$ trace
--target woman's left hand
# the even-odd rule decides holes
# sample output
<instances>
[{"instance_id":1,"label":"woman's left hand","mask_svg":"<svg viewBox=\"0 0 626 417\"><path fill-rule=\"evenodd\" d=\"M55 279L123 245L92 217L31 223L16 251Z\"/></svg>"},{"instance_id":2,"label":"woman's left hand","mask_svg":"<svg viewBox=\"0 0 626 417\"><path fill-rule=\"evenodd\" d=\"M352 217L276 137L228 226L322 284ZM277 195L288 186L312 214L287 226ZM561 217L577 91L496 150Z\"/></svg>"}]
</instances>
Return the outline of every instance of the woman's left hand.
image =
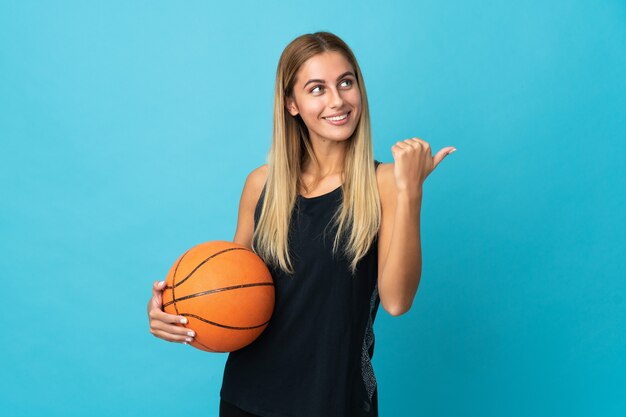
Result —
<instances>
[{"instance_id":1,"label":"woman's left hand","mask_svg":"<svg viewBox=\"0 0 626 417\"><path fill-rule=\"evenodd\" d=\"M445 157L456 150L453 146L449 146L442 149L433 157L431 151L430 145L425 141L418 138L412 138L397 142L391 149L394 160L394 173L396 185L398 192L421 193L422 185L428 176L438 165Z\"/></svg>"}]
</instances>

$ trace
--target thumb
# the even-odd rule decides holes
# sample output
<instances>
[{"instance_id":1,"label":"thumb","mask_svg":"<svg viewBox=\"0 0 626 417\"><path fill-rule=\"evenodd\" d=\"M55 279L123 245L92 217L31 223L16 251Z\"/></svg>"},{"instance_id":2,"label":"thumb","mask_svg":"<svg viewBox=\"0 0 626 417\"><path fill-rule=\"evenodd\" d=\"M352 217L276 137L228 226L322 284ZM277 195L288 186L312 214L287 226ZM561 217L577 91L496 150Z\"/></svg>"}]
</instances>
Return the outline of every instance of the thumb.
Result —
<instances>
[{"instance_id":1,"label":"thumb","mask_svg":"<svg viewBox=\"0 0 626 417\"><path fill-rule=\"evenodd\" d=\"M157 308L161 309L162 307L162 294L163 290L165 287L165 281L155 281L152 291L152 303L155 308Z\"/></svg>"},{"instance_id":2,"label":"thumb","mask_svg":"<svg viewBox=\"0 0 626 417\"><path fill-rule=\"evenodd\" d=\"M455 147L450 146L442 149L433 157L433 169L447 156L452 153L456 151Z\"/></svg>"}]
</instances>

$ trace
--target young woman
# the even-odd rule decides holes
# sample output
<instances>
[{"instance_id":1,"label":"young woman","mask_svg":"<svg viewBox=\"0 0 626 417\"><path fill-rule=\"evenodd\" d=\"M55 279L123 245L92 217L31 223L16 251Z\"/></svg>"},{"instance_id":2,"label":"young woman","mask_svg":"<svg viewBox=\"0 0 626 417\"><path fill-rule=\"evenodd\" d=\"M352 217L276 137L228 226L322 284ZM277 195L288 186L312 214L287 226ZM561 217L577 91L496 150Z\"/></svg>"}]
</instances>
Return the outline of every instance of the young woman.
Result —
<instances>
[{"instance_id":1,"label":"young woman","mask_svg":"<svg viewBox=\"0 0 626 417\"><path fill-rule=\"evenodd\" d=\"M248 174L242 193L234 242L247 246L264 259L274 277L276 294L274 314L266 330L251 344L228 355L221 390L220 416L315 417L378 416L377 387L371 361L374 349L373 325L379 304L391 315L397 316L409 310L418 287L421 271L420 216L423 182L444 157L456 149L445 147L433 157L428 143L416 137L398 142L391 147L394 163L382 164L373 159L369 112L364 81L356 59L349 47L337 36L327 32L300 35L287 46L280 57L276 78L273 139L267 163ZM148 308L152 335L169 341L186 343L192 336L173 323L184 322L184 317L164 313L161 308L163 283L155 282Z\"/></svg>"}]
</instances>

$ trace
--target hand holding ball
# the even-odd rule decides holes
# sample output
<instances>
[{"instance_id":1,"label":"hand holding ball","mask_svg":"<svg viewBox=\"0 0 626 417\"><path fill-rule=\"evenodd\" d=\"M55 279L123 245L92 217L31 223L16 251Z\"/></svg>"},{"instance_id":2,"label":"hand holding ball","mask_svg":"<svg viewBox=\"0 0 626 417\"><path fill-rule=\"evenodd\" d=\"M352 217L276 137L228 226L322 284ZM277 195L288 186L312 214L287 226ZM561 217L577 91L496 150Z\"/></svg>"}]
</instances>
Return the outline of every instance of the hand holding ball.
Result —
<instances>
[{"instance_id":1,"label":"hand holding ball","mask_svg":"<svg viewBox=\"0 0 626 417\"><path fill-rule=\"evenodd\" d=\"M222 241L211 241L194 246L178 258L168 273L163 294L163 310L167 313L186 317L188 321L187 325L179 324L195 331L196 336L190 344L199 349L211 352L229 352L237 350L253 342L265 330L273 313L275 297L273 280L270 272L260 257L248 248L232 242Z\"/></svg>"}]
</instances>

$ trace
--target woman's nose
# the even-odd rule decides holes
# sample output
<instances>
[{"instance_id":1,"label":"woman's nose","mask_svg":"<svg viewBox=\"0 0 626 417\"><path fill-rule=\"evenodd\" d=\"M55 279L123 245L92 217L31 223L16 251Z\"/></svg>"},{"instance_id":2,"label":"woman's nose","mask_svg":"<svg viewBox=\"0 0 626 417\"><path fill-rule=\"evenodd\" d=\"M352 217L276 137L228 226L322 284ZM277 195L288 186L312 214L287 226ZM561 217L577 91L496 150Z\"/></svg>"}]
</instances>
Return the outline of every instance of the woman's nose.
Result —
<instances>
[{"instance_id":1,"label":"woman's nose","mask_svg":"<svg viewBox=\"0 0 626 417\"><path fill-rule=\"evenodd\" d=\"M334 90L331 89L329 95L329 101L328 105L332 108L336 108L341 107L343 103L343 99L338 91Z\"/></svg>"}]
</instances>

